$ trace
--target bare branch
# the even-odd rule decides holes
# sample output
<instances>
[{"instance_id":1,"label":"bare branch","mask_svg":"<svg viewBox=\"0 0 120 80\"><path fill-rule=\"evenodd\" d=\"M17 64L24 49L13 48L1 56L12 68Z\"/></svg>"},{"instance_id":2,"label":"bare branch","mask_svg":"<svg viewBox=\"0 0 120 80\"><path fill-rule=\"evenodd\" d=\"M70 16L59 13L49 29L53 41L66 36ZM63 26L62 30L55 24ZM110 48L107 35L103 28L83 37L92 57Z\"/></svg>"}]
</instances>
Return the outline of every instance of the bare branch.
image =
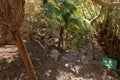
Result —
<instances>
[{"instance_id":1,"label":"bare branch","mask_svg":"<svg viewBox=\"0 0 120 80\"><path fill-rule=\"evenodd\" d=\"M93 18L90 22L91 25L93 25L94 21L99 18L106 8L109 7L120 6L120 2L116 2L108 3L103 2L100 0L91 0L92 2L101 6L100 12L99 12L97 16Z\"/></svg>"},{"instance_id":2,"label":"bare branch","mask_svg":"<svg viewBox=\"0 0 120 80\"><path fill-rule=\"evenodd\" d=\"M106 8L107 7L104 7L102 6L99 13L98 14L98 15L93 18L90 22L91 25L93 25L94 21L99 18Z\"/></svg>"},{"instance_id":3,"label":"bare branch","mask_svg":"<svg viewBox=\"0 0 120 80\"><path fill-rule=\"evenodd\" d=\"M116 2L108 3L103 2L100 0L93 0L91 1L101 6L106 7L104 6L111 7L116 6L120 6L120 2Z\"/></svg>"}]
</instances>

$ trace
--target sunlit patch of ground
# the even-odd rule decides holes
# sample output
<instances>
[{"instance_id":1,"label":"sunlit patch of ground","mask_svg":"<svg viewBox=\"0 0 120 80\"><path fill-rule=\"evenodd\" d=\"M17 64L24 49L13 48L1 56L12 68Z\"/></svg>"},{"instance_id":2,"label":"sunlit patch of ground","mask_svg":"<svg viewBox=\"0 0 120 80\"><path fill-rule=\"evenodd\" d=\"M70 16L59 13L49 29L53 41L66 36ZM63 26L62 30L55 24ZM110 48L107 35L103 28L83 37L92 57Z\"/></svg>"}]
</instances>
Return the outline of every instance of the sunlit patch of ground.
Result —
<instances>
[{"instance_id":1,"label":"sunlit patch of ground","mask_svg":"<svg viewBox=\"0 0 120 80\"><path fill-rule=\"evenodd\" d=\"M12 45L7 45L0 47L0 60L6 59L6 61L10 62L14 60L15 57L18 57L18 51L16 46Z\"/></svg>"}]
</instances>

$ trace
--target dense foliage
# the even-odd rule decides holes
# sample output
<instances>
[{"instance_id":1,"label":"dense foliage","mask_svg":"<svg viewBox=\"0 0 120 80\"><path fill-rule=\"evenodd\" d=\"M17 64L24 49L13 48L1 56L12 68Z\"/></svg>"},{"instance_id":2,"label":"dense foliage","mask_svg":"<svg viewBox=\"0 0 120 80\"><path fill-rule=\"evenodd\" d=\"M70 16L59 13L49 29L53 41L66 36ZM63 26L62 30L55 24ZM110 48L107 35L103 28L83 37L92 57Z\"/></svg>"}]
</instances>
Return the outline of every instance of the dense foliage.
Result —
<instances>
[{"instance_id":1,"label":"dense foliage","mask_svg":"<svg viewBox=\"0 0 120 80\"><path fill-rule=\"evenodd\" d=\"M104 53L108 55L113 58L118 59L120 60L119 54L120 52L120 11L120 7L115 7L107 8L98 19L94 22L92 26L88 23L90 23L89 21L93 19L98 14L100 10L100 6L97 5L90 0L49 0L45 3L43 5L43 2L39 0L34 1L34 0L31 1L27 0L26 10L31 16L29 20L32 24L36 31L36 28L38 32L44 28L46 28L54 34L54 39L52 40L57 41L58 39L58 45L59 47L68 48L77 49L81 47L85 44L86 39L92 38L91 42L97 42L99 46L103 49ZM102 0L105 2L111 2L111 0ZM118 1L120 0L115 0Z\"/></svg>"},{"instance_id":2,"label":"dense foliage","mask_svg":"<svg viewBox=\"0 0 120 80\"><path fill-rule=\"evenodd\" d=\"M55 30L59 29L59 37L63 40L64 44L64 46L71 47L67 45L73 45L72 47L74 48L75 46L79 48L80 47L82 46L84 42L82 40L86 33L87 33L85 27L83 25L82 17L80 13L79 15L80 10L79 12L79 6L76 2L72 0L73 1L63 0L58 0L54 1L54 0L45 4L44 9L45 10L47 15L50 20L49 21L49 27L51 27L51 29L57 29Z\"/></svg>"}]
</instances>

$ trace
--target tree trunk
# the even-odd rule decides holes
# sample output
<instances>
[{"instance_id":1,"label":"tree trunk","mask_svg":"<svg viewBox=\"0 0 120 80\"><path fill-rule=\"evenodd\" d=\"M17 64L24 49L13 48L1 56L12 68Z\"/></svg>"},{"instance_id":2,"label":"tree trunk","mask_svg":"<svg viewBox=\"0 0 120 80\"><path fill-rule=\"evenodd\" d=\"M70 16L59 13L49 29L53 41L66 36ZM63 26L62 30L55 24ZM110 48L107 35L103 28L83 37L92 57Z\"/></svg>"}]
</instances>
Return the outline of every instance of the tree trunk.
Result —
<instances>
[{"instance_id":1,"label":"tree trunk","mask_svg":"<svg viewBox=\"0 0 120 80\"><path fill-rule=\"evenodd\" d=\"M20 53L21 57L23 60L27 69L28 75L29 75L31 80L38 80L36 75L35 72L34 68L32 64L32 62L29 55L27 50L22 40L19 29L18 31L14 32L12 32L13 38L15 42L16 46L17 46Z\"/></svg>"},{"instance_id":2,"label":"tree trunk","mask_svg":"<svg viewBox=\"0 0 120 80\"><path fill-rule=\"evenodd\" d=\"M23 60L27 69L27 71L29 75L31 80L37 80L37 79L34 68L33 67L30 57L28 54L28 53L25 47L20 34L20 30L19 30L23 21L24 17L24 0L0 0L0 42L1 40L0 45L5 45L3 44L10 41L14 41L14 42L18 48L18 49L20 53L21 57Z\"/></svg>"},{"instance_id":3,"label":"tree trunk","mask_svg":"<svg viewBox=\"0 0 120 80\"><path fill-rule=\"evenodd\" d=\"M43 5L45 5L48 1L49 0L43 0Z\"/></svg>"},{"instance_id":4,"label":"tree trunk","mask_svg":"<svg viewBox=\"0 0 120 80\"><path fill-rule=\"evenodd\" d=\"M59 37L59 42L58 46L62 48L63 48L63 41L64 31L64 27L66 26L60 26L59 31L59 35L60 39Z\"/></svg>"}]
</instances>

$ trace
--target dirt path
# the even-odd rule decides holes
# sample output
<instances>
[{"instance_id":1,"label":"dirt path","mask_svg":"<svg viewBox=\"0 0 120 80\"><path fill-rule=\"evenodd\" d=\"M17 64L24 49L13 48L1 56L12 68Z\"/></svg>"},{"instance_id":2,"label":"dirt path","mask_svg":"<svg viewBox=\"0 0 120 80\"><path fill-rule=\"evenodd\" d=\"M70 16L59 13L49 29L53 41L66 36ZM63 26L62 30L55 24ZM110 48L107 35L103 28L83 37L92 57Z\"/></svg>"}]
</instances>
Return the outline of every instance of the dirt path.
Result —
<instances>
[{"instance_id":1,"label":"dirt path","mask_svg":"<svg viewBox=\"0 0 120 80\"><path fill-rule=\"evenodd\" d=\"M87 57L87 60L83 60L86 62L83 62L82 58L83 56L81 52L77 52L75 51L71 52L67 52L60 55L59 61L56 61L52 58L48 56L49 57L43 57L43 51L41 47L38 44L31 40L28 40L26 43L26 45L28 49L30 55L33 62L33 64L37 73L39 80L102 80L102 76L105 69L106 68L102 66L100 62L100 60L91 60L91 56L88 54L84 57ZM23 63L23 62L19 56L18 52L16 47L12 45L7 45L0 48L0 80L29 80L29 77L27 76L25 67ZM119 77L118 79L114 79L116 80L120 80ZM49 55L49 52L48 53Z\"/></svg>"}]
</instances>

